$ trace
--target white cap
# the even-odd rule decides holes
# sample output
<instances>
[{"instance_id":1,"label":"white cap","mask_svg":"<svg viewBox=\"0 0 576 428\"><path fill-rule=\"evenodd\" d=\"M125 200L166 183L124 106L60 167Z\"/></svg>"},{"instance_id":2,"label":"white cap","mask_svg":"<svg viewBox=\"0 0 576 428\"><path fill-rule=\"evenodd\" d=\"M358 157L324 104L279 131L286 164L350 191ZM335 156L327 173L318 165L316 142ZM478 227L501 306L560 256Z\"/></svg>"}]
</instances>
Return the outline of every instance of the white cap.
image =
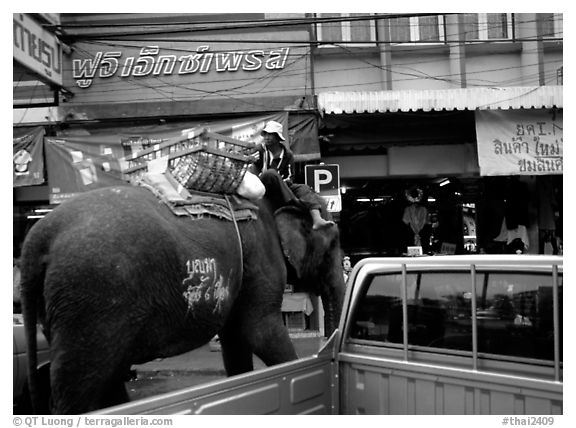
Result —
<instances>
[{"instance_id":1,"label":"white cap","mask_svg":"<svg viewBox=\"0 0 576 428\"><path fill-rule=\"evenodd\" d=\"M268 122L267 122L263 130L263 132L272 133L276 133L282 141L286 141L282 134L283 126L278 122L274 121L270 121Z\"/></svg>"}]
</instances>

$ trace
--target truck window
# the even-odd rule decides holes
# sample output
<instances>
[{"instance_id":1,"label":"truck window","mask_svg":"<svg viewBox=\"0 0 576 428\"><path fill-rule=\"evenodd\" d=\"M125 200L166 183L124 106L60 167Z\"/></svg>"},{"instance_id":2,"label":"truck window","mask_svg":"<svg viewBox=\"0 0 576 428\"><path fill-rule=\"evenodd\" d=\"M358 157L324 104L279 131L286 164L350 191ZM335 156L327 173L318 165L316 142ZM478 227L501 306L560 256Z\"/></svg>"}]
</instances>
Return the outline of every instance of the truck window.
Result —
<instances>
[{"instance_id":1,"label":"truck window","mask_svg":"<svg viewBox=\"0 0 576 428\"><path fill-rule=\"evenodd\" d=\"M552 275L533 273L497 272L476 272L476 310L478 345L479 354L485 357L491 355L549 360L554 358L554 336L552 292ZM406 305L408 325L408 345L414 349L425 347L430 351L450 352L455 351L472 351L472 296L471 275L469 271L453 272L410 272L406 274ZM352 319L351 338L380 342L394 346L403 345L403 333L402 274L374 274L359 302ZM562 307L562 275L559 279L559 306Z\"/></svg>"},{"instance_id":2,"label":"truck window","mask_svg":"<svg viewBox=\"0 0 576 428\"><path fill-rule=\"evenodd\" d=\"M477 311L478 327L478 349L480 353L485 353L546 360L553 360L554 354L553 291L552 280L552 275L520 273L491 273L486 275L483 282L477 281L478 294L478 305ZM559 275L559 300L560 320L562 320L562 276ZM562 326L560 322L560 360L562 360Z\"/></svg>"}]
</instances>

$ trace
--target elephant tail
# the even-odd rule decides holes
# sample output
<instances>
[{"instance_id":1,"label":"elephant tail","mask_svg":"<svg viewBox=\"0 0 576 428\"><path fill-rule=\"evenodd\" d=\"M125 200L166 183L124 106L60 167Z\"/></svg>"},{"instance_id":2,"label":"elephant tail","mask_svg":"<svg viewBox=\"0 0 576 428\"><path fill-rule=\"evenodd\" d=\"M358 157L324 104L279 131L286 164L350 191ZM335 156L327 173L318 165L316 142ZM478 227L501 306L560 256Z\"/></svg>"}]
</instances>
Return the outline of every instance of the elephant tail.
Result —
<instances>
[{"instance_id":1,"label":"elephant tail","mask_svg":"<svg viewBox=\"0 0 576 428\"><path fill-rule=\"evenodd\" d=\"M28 377L28 386L33 410L35 414L44 413L49 409L41 409L39 374L37 369L38 365L37 351L38 347L37 341L38 329L38 322L45 318L44 293L44 281L46 270L46 257L41 249L33 239L28 239L23 248L21 262L21 279L20 288L27 349Z\"/></svg>"}]
</instances>

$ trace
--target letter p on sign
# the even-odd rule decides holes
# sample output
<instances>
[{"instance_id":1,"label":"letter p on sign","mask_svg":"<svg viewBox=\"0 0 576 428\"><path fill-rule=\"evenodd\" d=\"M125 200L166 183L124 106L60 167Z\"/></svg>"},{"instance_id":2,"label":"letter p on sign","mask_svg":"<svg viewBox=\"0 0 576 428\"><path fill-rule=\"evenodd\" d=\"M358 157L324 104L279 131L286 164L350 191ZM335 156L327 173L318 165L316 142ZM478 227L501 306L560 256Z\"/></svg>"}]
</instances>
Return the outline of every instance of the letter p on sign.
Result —
<instances>
[{"instance_id":1,"label":"letter p on sign","mask_svg":"<svg viewBox=\"0 0 576 428\"><path fill-rule=\"evenodd\" d=\"M317 169L313 171L314 176L313 180L314 186L314 191L319 193L322 185L330 184L333 179L332 173L328 170L324 169Z\"/></svg>"},{"instance_id":2,"label":"letter p on sign","mask_svg":"<svg viewBox=\"0 0 576 428\"><path fill-rule=\"evenodd\" d=\"M328 165L307 165L305 168L305 183L317 193L321 194L322 196L331 195L339 195L340 180L339 177L339 165L335 164Z\"/></svg>"}]
</instances>

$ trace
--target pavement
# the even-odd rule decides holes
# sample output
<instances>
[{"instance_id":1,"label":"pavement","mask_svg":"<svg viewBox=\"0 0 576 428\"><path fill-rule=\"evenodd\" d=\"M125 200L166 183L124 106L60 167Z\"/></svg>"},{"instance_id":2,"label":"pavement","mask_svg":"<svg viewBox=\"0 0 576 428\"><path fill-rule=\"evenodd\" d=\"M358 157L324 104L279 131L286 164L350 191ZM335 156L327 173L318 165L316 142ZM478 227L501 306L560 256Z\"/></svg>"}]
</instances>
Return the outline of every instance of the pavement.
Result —
<instances>
[{"instance_id":1,"label":"pavement","mask_svg":"<svg viewBox=\"0 0 576 428\"><path fill-rule=\"evenodd\" d=\"M191 373L206 375L225 375L220 348L217 342L213 341L202 347L180 355L168 358L160 358L144 364L133 366L139 376L166 374ZM297 354L300 358L316 354L325 342L325 338L314 335L291 335ZM254 370L266 367L265 365L258 357L254 356Z\"/></svg>"}]
</instances>

